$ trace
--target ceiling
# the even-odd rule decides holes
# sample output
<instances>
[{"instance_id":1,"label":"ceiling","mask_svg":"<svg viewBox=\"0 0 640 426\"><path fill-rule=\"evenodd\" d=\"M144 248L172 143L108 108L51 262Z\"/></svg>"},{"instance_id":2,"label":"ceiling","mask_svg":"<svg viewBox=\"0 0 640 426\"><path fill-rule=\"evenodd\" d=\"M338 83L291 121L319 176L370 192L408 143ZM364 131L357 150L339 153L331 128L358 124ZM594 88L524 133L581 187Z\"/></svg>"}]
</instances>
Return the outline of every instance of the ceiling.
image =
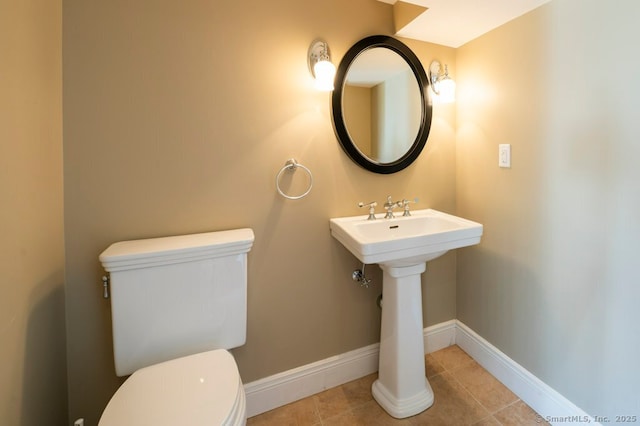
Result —
<instances>
[{"instance_id":1,"label":"ceiling","mask_svg":"<svg viewBox=\"0 0 640 426\"><path fill-rule=\"evenodd\" d=\"M456 48L503 24L540 6L551 0L401 0L408 3L429 8L395 34L402 37L420 40ZM398 0L378 0L386 3L395 4Z\"/></svg>"}]
</instances>

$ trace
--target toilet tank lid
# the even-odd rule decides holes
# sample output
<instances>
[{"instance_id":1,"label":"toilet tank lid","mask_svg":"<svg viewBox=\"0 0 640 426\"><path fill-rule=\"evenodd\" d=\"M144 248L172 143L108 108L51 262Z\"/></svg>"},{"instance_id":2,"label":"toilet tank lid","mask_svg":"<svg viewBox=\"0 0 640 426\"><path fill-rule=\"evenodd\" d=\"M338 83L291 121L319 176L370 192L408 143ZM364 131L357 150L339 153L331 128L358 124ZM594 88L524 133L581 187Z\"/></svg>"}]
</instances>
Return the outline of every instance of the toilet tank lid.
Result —
<instances>
[{"instance_id":1,"label":"toilet tank lid","mask_svg":"<svg viewBox=\"0 0 640 426\"><path fill-rule=\"evenodd\" d=\"M248 228L194 234L117 242L113 244L100 254L99 258L105 270L109 272L183 262L247 253L252 247L254 239L253 229Z\"/></svg>"}]
</instances>

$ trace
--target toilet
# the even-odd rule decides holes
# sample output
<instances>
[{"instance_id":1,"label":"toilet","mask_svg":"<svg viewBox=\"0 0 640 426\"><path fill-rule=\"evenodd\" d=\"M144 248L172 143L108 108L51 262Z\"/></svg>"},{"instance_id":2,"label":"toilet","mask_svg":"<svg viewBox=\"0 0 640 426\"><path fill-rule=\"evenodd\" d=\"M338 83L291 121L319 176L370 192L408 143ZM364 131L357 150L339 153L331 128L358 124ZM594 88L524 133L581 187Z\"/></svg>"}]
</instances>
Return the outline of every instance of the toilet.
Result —
<instances>
[{"instance_id":1,"label":"toilet","mask_svg":"<svg viewBox=\"0 0 640 426\"><path fill-rule=\"evenodd\" d=\"M235 360L228 349L244 345L246 340L247 296L247 255L253 245L254 235L250 228L112 243L98 258L109 275L115 369L117 376L130 376L114 394L100 418L99 426L184 425L244 425L246 421L246 403L244 390Z\"/></svg>"}]
</instances>

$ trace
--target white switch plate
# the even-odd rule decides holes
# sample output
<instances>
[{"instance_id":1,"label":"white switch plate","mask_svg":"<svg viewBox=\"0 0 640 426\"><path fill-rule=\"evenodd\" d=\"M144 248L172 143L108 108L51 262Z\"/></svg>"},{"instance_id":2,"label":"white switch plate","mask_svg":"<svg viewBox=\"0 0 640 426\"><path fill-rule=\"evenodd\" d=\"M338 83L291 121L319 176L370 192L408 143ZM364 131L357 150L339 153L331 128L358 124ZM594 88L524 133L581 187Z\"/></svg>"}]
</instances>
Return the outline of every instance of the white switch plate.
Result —
<instances>
[{"instance_id":1,"label":"white switch plate","mask_svg":"<svg viewBox=\"0 0 640 426\"><path fill-rule=\"evenodd\" d=\"M510 168L511 166L511 145L509 144L499 144L499 164L498 162L499 167L504 168Z\"/></svg>"}]
</instances>

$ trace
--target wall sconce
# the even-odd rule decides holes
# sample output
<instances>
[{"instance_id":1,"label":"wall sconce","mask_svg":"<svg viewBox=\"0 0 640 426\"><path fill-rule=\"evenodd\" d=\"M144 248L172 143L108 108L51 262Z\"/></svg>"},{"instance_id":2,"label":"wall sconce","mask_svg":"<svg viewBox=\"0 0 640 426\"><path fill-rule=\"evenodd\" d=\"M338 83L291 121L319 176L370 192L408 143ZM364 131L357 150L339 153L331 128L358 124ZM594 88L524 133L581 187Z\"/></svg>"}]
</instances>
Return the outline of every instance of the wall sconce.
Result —
<instances>
[{"instance_id":1,"label":"wall sconce","mask_svg":"<svg viewBox=\"0 0 640 426\"><path fill-rule=\"evenodd\" d=\"M323 91L330 91L334 90L334 81L336 69L331 61L329 47L327 42L321 39L316 39L310 46L308 52L308 63L309 69L315 80L316 89Z\"/></svg>"},{"instance_id":2,"label":"wall sconce","mask_svg":"<svg viewBox=\"0 0 640 426\"><path fill-rule=\"evenodd\" d=\"M449 75L447 65L444 66L444 73L441 73L441 65L439 61L435 60L430 64L429 71L429 76L432 90L438 97L441 102L446 103L450 103L455 102L455 95L456 85L454 80Z\"/></svg>"}]
</instances>

